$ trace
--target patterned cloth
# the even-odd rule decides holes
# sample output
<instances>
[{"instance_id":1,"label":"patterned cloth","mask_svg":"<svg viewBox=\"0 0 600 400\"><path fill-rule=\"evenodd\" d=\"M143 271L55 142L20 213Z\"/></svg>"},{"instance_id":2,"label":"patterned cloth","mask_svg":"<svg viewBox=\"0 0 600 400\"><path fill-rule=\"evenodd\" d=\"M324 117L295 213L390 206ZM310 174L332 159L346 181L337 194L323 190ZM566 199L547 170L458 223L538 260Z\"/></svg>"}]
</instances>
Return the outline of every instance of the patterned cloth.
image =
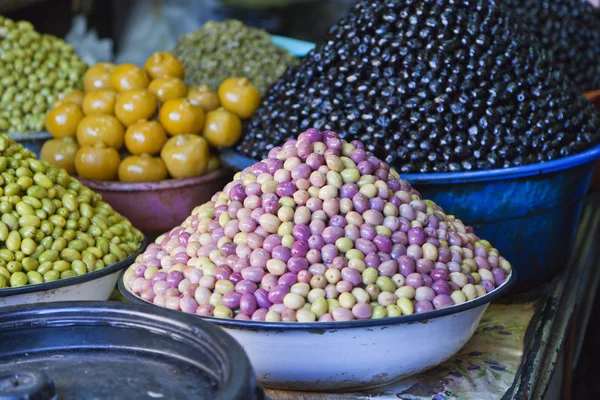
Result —
<instances>
[{"instance_id":1,"label":"patterned cloth","mask_svg":"<svg viewBox=\"0 0 600 400\"><path fill-rule=\"evenodd\" d=\"M496 400L501 398L511 386L522 359L525 334L528 326L534 314L535 302L515 304L492 304L485 313L477 330L469 342L452 358L434 369L385 387L359 393L335 394L328 394L274 390L266 390L267 395L274 400L300 399L305 400L339 400L343 399L356 400L399 400Z\"/></svg>"}]
</instances>

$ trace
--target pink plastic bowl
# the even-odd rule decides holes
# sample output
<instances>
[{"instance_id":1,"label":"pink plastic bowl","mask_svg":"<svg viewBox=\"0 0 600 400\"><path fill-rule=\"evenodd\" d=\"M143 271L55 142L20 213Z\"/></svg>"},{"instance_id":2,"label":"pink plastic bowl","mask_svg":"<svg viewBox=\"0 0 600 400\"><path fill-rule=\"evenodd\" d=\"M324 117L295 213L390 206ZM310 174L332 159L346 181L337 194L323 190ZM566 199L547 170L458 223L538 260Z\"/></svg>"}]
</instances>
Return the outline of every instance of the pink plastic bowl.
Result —
<instances>
[{"instance_id":1,"label":"pink plastic bowl","mask_svg":"<svg viewBox=\"0 0 600 400\"><path fill-rule=\"evenodd\" d=\"M166 231L183 222L195 207L209 201L213 194L222 189L231 179L233 172L230 168L221 168L208 174L199 177L180 179L172 179L159 182L135 183L124 183L108 181L97 181L81 180L81 182L93 190L102 195L103 199L117 211L129 219L134 226L143 231L161 233Z\"/></svg>"}]
</instances>

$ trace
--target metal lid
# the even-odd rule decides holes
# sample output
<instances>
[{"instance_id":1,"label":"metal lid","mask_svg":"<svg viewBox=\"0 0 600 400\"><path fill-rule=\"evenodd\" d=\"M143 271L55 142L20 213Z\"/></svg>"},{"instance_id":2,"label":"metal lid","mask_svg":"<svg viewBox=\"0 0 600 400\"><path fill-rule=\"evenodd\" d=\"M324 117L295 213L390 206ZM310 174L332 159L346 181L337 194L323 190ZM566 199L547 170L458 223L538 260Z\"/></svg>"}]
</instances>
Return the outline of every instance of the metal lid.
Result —
<instances>
[{"instance_id":1,"label":"metal lid","mask_svg":"<svg viewBox=\"0 0 600 400\"><path fill-rule=\"evenodd\" d=\"M0 377L6 377L5 386L13 390L17 388L32 391L30 397L9 393L11 397L0 397L0 400L52 399L54 394L59 400L124 399L181 399L185 398L225 400L259 399L254 373L247 357L238 343L222 330L191 315L155 307L111 302L62 302L4 308L0 314L0 372L6 371ZM49 393L50 397L32 397L36 393ZM25 371L18 375L13 371ZM51 395L50 386L56 393Z\"/></svg>"},{"instance_id":2,"label":"metal lid","mask_svg":"<svg viewBox=\"0 0 600 400\"><path fill-rule=\"evenodd\" d=\"M56 399L56 393L54 384L43 372L33 371L14 371L3 367L0 371L0 400L52 400Z\"/></svg>"}]
</instances>

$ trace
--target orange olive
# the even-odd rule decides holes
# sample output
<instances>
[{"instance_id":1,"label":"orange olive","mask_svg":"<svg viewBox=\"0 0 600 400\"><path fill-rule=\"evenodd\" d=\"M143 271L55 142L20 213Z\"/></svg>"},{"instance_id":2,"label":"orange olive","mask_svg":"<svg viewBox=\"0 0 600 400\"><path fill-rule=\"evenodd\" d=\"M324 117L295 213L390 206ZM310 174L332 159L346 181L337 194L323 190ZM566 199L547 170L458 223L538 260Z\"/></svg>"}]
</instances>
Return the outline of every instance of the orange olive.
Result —
<instances>
[{"instance_id":1,"label":"orange olive","mask_svg":"<svg viewBox=\"0 0 600 400\"><path fill-rule=\"evenodd\" d=\"M218 89L218 95L221 105L241 118L244 119L250 118L260 103L260 94L257 88L245 78L229 78L222 82Z\"/></svg>"},{"instance_id":2,"label":"orange olive","mask_svg":"<svg viewBox=\"0 0 600 400\"><path fill-rule=\"evenodd\" d=\"M241 120L238 116L222 107L207 113L202 134L206 139L211 147L230 147L237 143L241 136L242 128Z\"/></svg>"},{"instance_id":3,"label":"orange olive","mask_svg":"<svg viewBox=\"0 0 600 400\"><path fill-rule=\"evenodd\" d=\"M148 58L144 66L146 71L152 79L168 77L173 77L183 79L184 75L184 68L182 63L173 54L166 52L156 52Z\"/></svg>"},{"instance_id":4,"label":"orange olive","mask_svg":"<svg viewBox=\"0 0 600 400\"><path fill-rule=\"evenodd\" d=\"M220 163L218 158L216 155L212 154L211 154L208 161L207 169L206 173L212 172L216 170L220 167Z\"/></svg>"},{"instance_id":5,"label":"orange olive","mask_svg":"<svg viewBox=\"0 0 600 400\"><path fill-rule=\"evenodd\" d=\"M149 83L149 80L144 70L133 64L122 64L116 67L115 67L110 76L110 84L112 88L118 92L123 92L136 89L146 89Z\"/></svg>"},{"instance_id":6,"label":"orange olive","mask_svg":"<svg viewBox=\"0 0 600 400\"><path fill-rule=\"evenodd\" d=\"M125 126L129 126L143 119L149 119L156 113L157 107L157 100L147 89L135 89L120 94L117 99L115 104L114 111L115 115Z\"/></svg>"},{"instance_id":7,"label":"orange olive","mask_svg":"<svg viewBox=\"0 0 600 400\"><path fill-rule=\"evenodd\" d=\"M96 114L87 116L81 120L77 129L77 140L80 146L94 145L98 143L103 143L107 146L112 148L119 149L123 146L124 138L124 128L114 115Z\"/></svg>"},{"instance_id":8,"label":"orange olive","mask_svg":"<svg viewBox=\"0 0 600 400\"><path fill-rule=\"evenodd\" d=\"M197 87L189 87L187 95L188 99L194 104L199 106L206 112L214 110L218 108L220 104L217 94L211 91L208 85L201 85Z\"/></svg>"},{"instance_id":9,"label":"orange olive","mask_svg":"<svg viewBox=\"0 0 600 400\"><path fill-rule=\"evenodd\" d=\"M106 62L102 62L96 64L89 68L84 75L83 81L84 87L85 92L90 92L96 90L107 89L111 89L110 80L110 76L116 65Z\"/></svg>"},{"instance_id":10,"label":"orange olive","mask_svg":"<svg viewBox=\"0 0 600 400\"><path fill-rule=\"evenodd\" d=\"M71 137L67 137L59 139L51 139L46 141L41 149L40 160L45 161L60 168L64 169L71 175L75 175L75 156L79 147L75 139Z\"/></svg>"},{"instance_id":11,"label":"orange olive","mask_svg":"<svg viewBox=\"0 0 600 400\"><path fill-rule=\"evenodd\" d=\"M169 173L174 178L185 178L199 176L205 173L207 169L209 157L208 145L205 139L200 136L191 134L184 134L175 136L169 139L164 146L161 152L161 157L164 162Z\"/></svg>"},{"instance_id":12,"label":"orange olive","mask_svg":"<svg viewBox=\"0 0 600 400\"><path fill-rule=\"evenodd\" d=\"M100 142L92 146L88 145L82 146L77 152L75 158L75 169L80 178L91 180L116 180L118 173L118 169L120 161L118 150L106 146Z\"/></svg>"},{"instance_id":13,"label":"orange olive","mask_svg":"<svg viewBox=\"0 0 600 400\"><path fill-rule=\"evenodd\" d=\"M150 121L142 120L128 127L125 136L125 144L128 151L134 155L145 153L152 155L159 153L161 149L167 140L167 136L161 124L157 121Z\"/></svg>"},{"instance_id":14,"label":"orange olive","mask_svg":"<svg viewBox=\"0 0 600 400\"><path fill-rule=\"evenodd\" d=\"M86 115L99 114L113 114L115 104L117 96L117 91L106 89L99 90L87 93L83 99L83 106L82 104L83 111Z\"/></svg>"},{"instance_id":15,"label":"orange olive","mask_svg":"<svg viewBox=\"0 0 600 400\"><path fill-rule=\"evenodd\" d=\"M181 98L186 97L186 87L184 83L181 79L172 77L166 77L162 78L157 78L151 81L147 89L162 103L172 99Z\"/></svg>"},{"instance_id":16,"label":"orange olive","mask_svg":"<svg viewBox=\"0 0 600 400\"><path fill-rule=\"evenodd\" d=\"M119 166L118 171L119 180L126 183L133 182L153 182L165 180L168 176L168 172L164 163L160 157L152 157L145 153L140 155L135 155L129 156L122 160Z\"/></svg>"},{"instance_id":17,"label":"orange olive","mask_svg":"<svg viewBox=\"0 0 600 400\"><path fill-rule=\"evenodd\" d=\"M199 134L202 129L204 121L204 111L198 106L193 105L188 99L172 99L164 103L161 108L159 114L159 120L166 131L171 135L188 134Z\"/></svg>"},{"instance_id":18,"label":"orange olive","mask_svg":"<svg viewBox=\"0 0 600 400\"><path fill-rule=\"evenodd\" d=\"M73 90L67 94L61 95L59 95L59 100L58 100L54 103L54 107L67 103L72 103L77 105L81 107L83 101L84 93L78 90Z\"/></svg>"},{"instance_id":19,"label":"orange olive","mask_svg":"<svg viewBox=\"0 0 600 400\"><path fill-rule=\"evenodd\" d=\"M71 103L65 103L49 111L45 119L46 130L55 137L60 138L70 136L75 136L79 122L81 121L84 115L81 109L78 105Z\"/></svg>"}]
</instances>

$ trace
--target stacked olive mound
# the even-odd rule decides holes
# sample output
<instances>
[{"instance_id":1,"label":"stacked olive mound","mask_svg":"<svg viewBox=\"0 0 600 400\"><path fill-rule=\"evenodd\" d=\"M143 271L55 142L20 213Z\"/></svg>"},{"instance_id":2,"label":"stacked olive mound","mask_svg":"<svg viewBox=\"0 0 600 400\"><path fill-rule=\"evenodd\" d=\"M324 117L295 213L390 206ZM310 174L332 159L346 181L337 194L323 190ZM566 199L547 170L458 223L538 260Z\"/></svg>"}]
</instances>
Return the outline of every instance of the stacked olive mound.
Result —
<instances>
[{"instance_id":1,"label":"stacked olive mound","mask_svg":"<svg viewBox=\"0 0 600 400\"><path fill-rule=\"evenodd\" d=\"M0 268L0 288L42 283L68 278L99 270L124 259L138 249L144 236L106 203L102 201L100 196L71 177L63 170L36 159L34 154L4 135L0 135Z\"/></svg>"},{"instance_id":2,"label":"stacked olive mound","mask_svg":"<svg viewBox=\"0 0 600 400\"><path fill-rule=\"evenodd\" d=\"M600 89L600 9L594 8L589 1L569 0L510 0L504 2L506 8L517 21L533 36L537 38L553 58L554 65L562 69L574 84L576 89L581 92L590 91Z\"/></svg>"},{"instance_id":3,"label":"stacked olive mound","mask_svg":"<svg viewBox=\"0 0 600 400\"><path fill-rule=\"evenodd\" d=\"M287 51L273 44L268 33L261 29L249 27L236 20L227 20L220 22L208 21L200 30L183 35L179 38L173 52L185 65L186 83L191 86L206 84L215 92L221 82L230 77L234 76L247 78L257 87L262 95L284 73L288 66L298 64L297 60Z\"/></svg>"},{"instance_id":4,"label":"stacked olive mound","mask_svg":"<svg viewBox=\"0 0 600 400\"><path fill-rule=\"evenodd\" d=\"M75 53L72 46L55 37L38 33L29 22L23 21L15 22L0 15L0 132L38 132L43 130L46 111L50 109L60 93L81 87L82 78L87 66Z\"/></svg>"},{"instance_id":5,"label":"stacked olive mound","mask_svg":"<svg viewBox=\"0 0 600 400\"><path fill-rule=\"evenodd\" d=\"M257 160L264 158L269 150L311 126L339 131L343 138L363 140L367 149L400 171L418 173L481 170L511 167L547 161L578 153L595 145L600 139L600 118L589 103L557 69L532 35L527 35L499 3L482 0L470 0L457 3L453 0L425 1L362 1L358 2L349 15L331 28L325 42L304 58L300 66L291 68L269 90L248 126L244 128L245 138L238 146L241 152Z\"/></svg>"},{"instance_id":6,"label":"stacked olive mound","mask_svg":"<svg viewBox=\"0 0 600 400\"><path fill-rule=\"evenodd\" d=\"M422 199L417 191L386 164L375 157L358 141L346 142L333 132L310 129L297 138L269 151L268 158L243 170L207 203L196 208L183 223L157 238L125 273L124 282L131 291L145 300L167 308L205 316L265 321L342 321L399 316L425 312L458 304L483 296L504 283L511 273L511 266L488 241L479 238L457 218L447 214L432 201Z\"/></svg>"}]
</instances>

